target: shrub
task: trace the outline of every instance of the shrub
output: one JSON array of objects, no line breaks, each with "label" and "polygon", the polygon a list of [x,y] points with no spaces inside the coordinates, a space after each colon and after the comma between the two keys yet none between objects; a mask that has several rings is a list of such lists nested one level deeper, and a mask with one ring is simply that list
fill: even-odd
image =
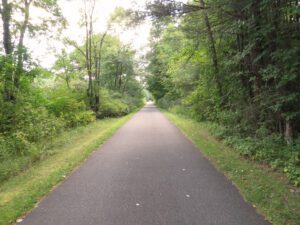
[{"label": "shrub", "polygon": [[3,134],[0,134],[0,162],[12,156],[13,155],[13,151],[12,151],[13,149],[11,145],[7,139]]},{"label": "shrub", "polygon": [[81,93],[71,89],[62,86],[51,90],[48,94],[48,102],[46,106],[49,111],[57,117],[61,118],[65,123],[67,127],[73,127],[85,125],[91,122],[95,121],[96,117],[92,111],[88,109],[85,103],[85,98]]},{"label": "shrub", "polygon": [[110,99],[112,100],[103,102],[100,106],[100,112],[98,116],[98,117],[102,118],[107,117],[116,117],[124,115],[130,112],[129,108],[124,103],[117,99]]},{"label": "shrub", "polygon": [[42,139],[50,138],[62,131],[65,125],[64,121],[49,113],[47,111],[44,107],[35,108],[29,104],[24,104],[21,108],[15,115],[15,120],[16,122],[14,130],[15,130],[17,136],[21,139],[22,134],[21,134],[17,135],[17,132],[23,133],[25,138],[30,142],[37,142]]},{"label": "shrub", "polygon": [[62,86],[62,87],[55,88],[50,90],[46,95],[47,99],[47,103],[46,106],[49,112],[59,117],[63,114],[66,114],[70,112],[76,112],[83,111],[87,110],[87,107],[85,103],[85,99],[82,93],[66,88]]},{"label": "shrub", "polygon": [[265,129],[261,128],[260,130],[257,130],[257,135],[254,137],[242,135],[236,132],[232,132],[232,128],[228,128],[224,126],[220,125],[216,123],[205,123],[210,132],[214,135],[222,139],[226,144],[230,145],[241,155],[248,158],[259,161],[267,163],[274,169],[278,169],[283,171],[295,186],[300,186],[300,141],[299,137],[292,145],[286,145],[286,144],[280,135],[271,134],[267,134]]},{"label": "shrub", "polygon": [[34,93],[29,92],[26,100],[21,94],[18,97],[18,101],[14,103],[10,102],[1,102],[0,112],[0,182],[27,168],[33,162],[39,159],[42,154],[44,154],[44,141],[51,139],[63,130],[65,126],[65,124],[63,120],[48,112],[46,108],[42,104],[38,106],[32,98],[31,98]]},{"label": "shrub", "polygon": [[123,95],[121,99],[123,103],[125,103],[126,104],[129,111],[130,112],[134,111],[142,107],[145,103],[142,97],[141,98],[135,97],[128,95]]},{"label": "shrub", "polygon": [[124,115],[129,113],[130,112],[130,108],[125,103],[121,101],[121,95],[118,93],[111,93],[107,90],[106,89],[102,89],[100,95],[101,102],[100,103],[100,110],[98,115],[96,116],[99,118],[112,117],[116,117]]},{"label": "shrub", "polygon": [[62,115],[61,116],[65,121],[68,127],[75,127],[89,124],[90,123],[95,121],[96,120],[96,116],[95,116],[94,112],[93,112],[89,110],[89,111],[74,112],[70,112]]}]

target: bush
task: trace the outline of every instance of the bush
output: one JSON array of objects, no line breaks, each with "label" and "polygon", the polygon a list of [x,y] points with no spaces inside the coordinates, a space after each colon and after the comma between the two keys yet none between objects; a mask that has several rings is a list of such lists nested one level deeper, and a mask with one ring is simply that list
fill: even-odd
[{"label": "bush", "polygon": [[[51,154],[47,150],[52,141],[52,139],[65,129],[86,125],[96,120],[96,116],[94,112],[89,109],[86,103],[86,97],[84,91],[77,89],[70,89],[61,85],[52,89],[48,87],[47,91],[38,88],[30,90],[26,88],[25,94],[19,93],[17,97],[18,102],[3,102],[1,97],[0,99],[0,182],[28,168],[36,161]],[[101,103],[98,118],[122,116],[129,113],[143,105],[142,98],[138,98],[128,95],[102,89],[100,99]]]},{"label": "bush", "polygon": [[170,94],[166,94],[165,96],[157,100],[156,102],[159,107],[164,109],[169,110],[177,105],[180,105],[181,101],[181,99],[179,98],[175,98],[171,95]]},{"label": "bush", "polygon": [[120,100],[121,96],[119,93],[112,93],[105,89],[102,89],[100,95],[101,102],[100,103],[100,107],[99,114],[96,116],[99,118],[112,117],[116,117],[128,114],[130,111],[130,107]]},{"label": "bush", "polygon": [[95,121],[96,120],[96,116],[95,116],[94,112],[90,111],[83,111],[81,112],[71,112],[61,115],[61,116],[65,121],[68,127],[75,127],[89,124],[90,123]]},{"label": "bush", "polygon": [[102,99],[102,101],[104,101],[100,106],[100,112],[98,116],[99,118],[112,117],[116,117],[124,115],[129,113],[130,111],[129,107],[119,100],[117,99],[112,99],[109,101]]},{"label": "bush", "polygon": [[[36,108],[29,103],[25,102],[11,105],[10,109],[14,112],[11,116],[14,122],[11,126],[5,125],[6,132],[0,133],[0,182],[26,169],[34,162],[40,158],[45,152],[43,141],[51,139],[61,131],[65,125],[64,121],[48,113],[44,107]],[[1,110],[2,117],[5,110]]]},{"label": "bush", "polygon": [[145,103],[142,97],[140,98],[135,97],[128,95],[123,95],[121,99],[123,103],[125,103],[127,106],[129,110],[129,112],[132,112],[142,107]]},{"label": "bush", "polygon": [[47,99],[46,107],[49,112],[59,117],[63,114],[70,112],[84,111],[87,108],[84,101],[84,97],[81,93],[63,86],[59,86],[49,90],[49,91],[44,94]]},{"label": "bush", "polygon": [[294,144],[286,147],[285,152],[288,152],[289,156],[289,160],[288,161],[284,163],[284,171],[287,175],[290,180],[292,181],[295,186],[300,186],[300,138],[296,139],[298,140],[295,140]]},{"label": "bush", "polygon": [[5,160],[5,159],[9,158],[14,154],[12,145],[11,144],[3,134],[0,134],[0,162]]},{"label": "bush", "polygon": [[46,109],[42,107],[36,108],[33,107],[29,104],[25,104],[21,110],[17,112],[15,120],[17,121],[14,129],[17,135],[20,139],[23,134],[17,134],[17,132],[23,133],[25,138],[30,142],[37,142],[42,139],[49,138],[54,136],[63,130],[65,124],[63,120],[53,115],[48,113]]},{"label": "bush", "polygon": [[231,146],[240,154],[245,157],[262,162],[268,163],[273,169],[278,169],[283,171],[295,186],[300,186],[300,139],[295,140],[294,144],[288,145],[284,142],[281,136],[273,134],[274,135],[266,134],[263,128],[257,131],[256,137],[245,136],[236,132],[232,132],[232,128],[226,128],[225,126],[219,125],[216,123],[206,123],[207,128],[209,129],[211,133],[219,138],[223,139],[225,143]]},{"label": "bush", "polygon": [[43,142],[52,138],[61,132],[65,126],[65,121],[50,113],[47,110],[43,105],[37,106],[31,98],[33,93],[29,93],[26,101],[22,95],[18,96],[19,101],[14,103],[10,102],[1,102],[0,112],[0,182],[18,173],[27,168],[35,161],[39,159],[44,152],[44,146]]},{"label": "bush", "polygon": [[1,161],[0,164],[0,183],[1,183],[11,177],[14,176],[28,168],[32,163],[32,160],[30,156],[25,156],[27,157],[22,156],[24,157],[12,158],[8,158],[4,161]]},{"label": "bush", "polygon": [[67,127],[73,127],[85,125],[96,120],[96,118],[93,111],[89,110],[88,109],[85,103],[85,98],[83,94],[79,92],[62,86],[51,90],[48,94],[48,102],[46,106],[50,113],[54,114],[57,117],[61,118],[65,123]]}]

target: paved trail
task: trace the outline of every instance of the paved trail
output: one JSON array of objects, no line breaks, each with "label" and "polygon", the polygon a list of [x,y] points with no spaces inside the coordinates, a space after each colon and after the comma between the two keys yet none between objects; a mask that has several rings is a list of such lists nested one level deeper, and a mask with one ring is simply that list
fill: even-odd
[{"label": "paved trail", "polygon": [[88,160],[57,188],[45,198],[33,212],[28,215],[21,224],[26,225],[269,225],[250,205],[245,202],[235,187],[205,159],[199,151],[153,105],[147,105],[126,124],[98,151],[93,154]]}]

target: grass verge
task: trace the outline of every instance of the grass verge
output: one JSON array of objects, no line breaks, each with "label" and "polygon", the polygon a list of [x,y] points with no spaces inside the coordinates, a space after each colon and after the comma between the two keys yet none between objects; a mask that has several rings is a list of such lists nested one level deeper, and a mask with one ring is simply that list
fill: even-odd
[{"label": "grass verge", "polygon": [[12,224],[20,217],[33,208],[41,198],[45,195],[56,185],[60,182],[77,166],[90,155],[90,153],[102,144],[118,130],[124,123],[130,119],[133,114],[129,115],[121,118],[111,119],[105,119],[91,124],[85,127],[78,128],[68,132],[63,133],[53,144],[53,154],[45,159],[35,164],[29,169],[15,177],[12,178],[0,185],[0,225],[5,225]]},{"label": "grass verge", "polygon": [[217,169],[225,174],[236,186],[240,191],[246,200],[255,206],[258,212],[262,214],[271,222],[276,225],[300,225],[300,193],[299,188],[292,187],[284,175],[274,171],[271,168],[243,158],[236,152],[232,149],[216,139],[209,133],[203,124],[176,114],[165,112],[165,114],[196,146],[200,148],[202,153],[214,164]]}]

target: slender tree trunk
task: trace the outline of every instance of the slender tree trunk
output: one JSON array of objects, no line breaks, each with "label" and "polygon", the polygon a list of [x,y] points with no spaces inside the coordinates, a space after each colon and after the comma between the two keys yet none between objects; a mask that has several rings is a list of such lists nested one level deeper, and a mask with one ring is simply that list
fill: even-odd
[{"label": "slender tree trunk", "polygon": [[[247,17],[246,13],[245,12],[241,6],[237,4],[233,4],[234,11],[235,19],[235,26],[237,26],[236,40],[238,52],[241,54],[245,51],[245,29],[243,25],[242,24],[246,23]],[[246,54],[238,64],[237,62],[237,67],[238,71],[242,72],[239,77],[244,90],[245,90],[245,101],[247,102],[253,99],[253,92],[251,82],[249,79],[249,58]],[[235,0],[234,2],[238,1],[239,0]]]},{"label": "slender tree trunk", "polygon": [[90,63],[90,53],[89,40],[90,38],[89,33],[87,30],[86,45],[86,65],[88,76],[88,82],[87,97],[88,95],[89,102],[91,109],[93,106],[93,86],[92,73]]},{"label": "slender tree trunk", "polygon": [[71,89],[70,84],[70,77],[67,76],[65,80],[67,85],[68,89]]},{"label": "slender tree trunk", "polygon": [[[84,16],[86,33],[85,48],[86,54],[85,52],[86,67],[88,75],[88,85],[87,94],[89,101],[90,107],[93,111],[94,109],[94,99],[93,88],[92,59],[92,31],[92,22],[93,24],[92,18],[93,8],[90,8],[88,9],[92,11],[88,11],[86,3],[86,1],[84,1],[85,5],[85,11]],[[89,12],[89,16],[88,14]]]},{"label": "slender tree trunk", "polygon": [[29,20],[29,10],[32,0],[24,0],[24,20],[20,31],[20,35],[18,44],[17,49],[17,68],[15,80],[14,82],[16,87],[20,86],[19,85],[20,74],[23,72],[23,64],[24,46],[24,39],[26,31],[28,26]]},{"label": "slender tree trunk", "polygon": [[126,79],[123,86],[122,95],[124,95],[124,93],[125,93],[128,80],[129,79]]},{"label": "slender tree trunk", "polygon": [[95,86],[94,84],[95,92],[95,110],[94,108],[96,115],[97,115],[99,111],[100,98],[99,93],[100,95],[100,85],[99,81],[100,75],[100,69],[101,65],[100,58],[101,56],[96,55],[98,54],[97,50],[98,51],[97,47],[98,46],[94,47],[94,55],[95,73]]},{"label": "slender tree trunk", "polygon": [[286,121],[285,124],[285,132],[284,136],[285,140],[287,143],[287,144],[291,144],[293,141],[293,127],[290,121]]},{"label": "slender tree trunk", "polygon": [[[203,16],[207,31],[209,42],[211,55],[213,64],[214,74],[217,86],[218,93],[220,98],[222,99],[224,97],[222,87],[219,70],[219,65],[218,60],[215,43],[214,35],[212,30],[210,21],[208,15],[207,10],[206,12],[205,4],[204,0],[200,0],[199,2],[202,9]],[[221,104],[223,104],[223,100],[221,100]]]},{"label": "slender tree trunk", "polygon": [[100,82],[101,70],[102,62],[101,64],[102,58],[102,52],[105,38],[107,35],[108,30],[102,36],[100,41],[99,48],[99,52],[98,57],[95,57],[96,62],[97,66],[96,67],[95,84],[95,109],[96,115],[99,111],[100,103]]},{"label": "slender tree trunk", "polygon": [[114,88],[117,89],[118,76],[119,72],[119,63],[116,63],[116,71],[115,75]]},{"label": "slender tree trunk", "polygon": [[255,78],[254,81],[254,93],[256,97],[260,94],[262,85],[262,78],[260,72],[263,63],[262,59],[259,59],[260,55],[262,52],[262,46],[259,34],[260,36],[260,27],[261,19],[260,4],[261,0],[255,0],[251,8],[251,13],[253,17],[254,34],[253,39],[255,40],[252,40],[254,45],[251,50],[250,56],[251,60],[251,66],[252,72]]},{"label": "slender tree trunk", "polygon": [[11,19],[12,7],[11,3],[8,3],[8,0],[2,0],[2,4],[1,13],[3,24],[3,41],[5,53],[7,55],[11,55],[13,51],[13,47],[11,39],[11,34],[10,25]]},{"label": "slender tree trunk", "polygon": [[[10,28],[12,12],[12,7],[11,3],[8,3],[8,0],[2,0],[2,6],[1,11],[0,9],[3,25],[3,41],[4,49],[6,56],[7,64],[12,66],[13,62],[13,46],[11,36],[11,32]],[[14,72],[12,69],[8,68],[7,69],[4,73],[4,88],[3,97],[5,101],[15,101],[14,88]]]},{"label": "slender tree trunk", "polygon": [[119,91],[121,91],[122,81],[123,68],[123,64],[121,64],[121,66],[119,67],[121,67],[119,75],[118,86]]}]

